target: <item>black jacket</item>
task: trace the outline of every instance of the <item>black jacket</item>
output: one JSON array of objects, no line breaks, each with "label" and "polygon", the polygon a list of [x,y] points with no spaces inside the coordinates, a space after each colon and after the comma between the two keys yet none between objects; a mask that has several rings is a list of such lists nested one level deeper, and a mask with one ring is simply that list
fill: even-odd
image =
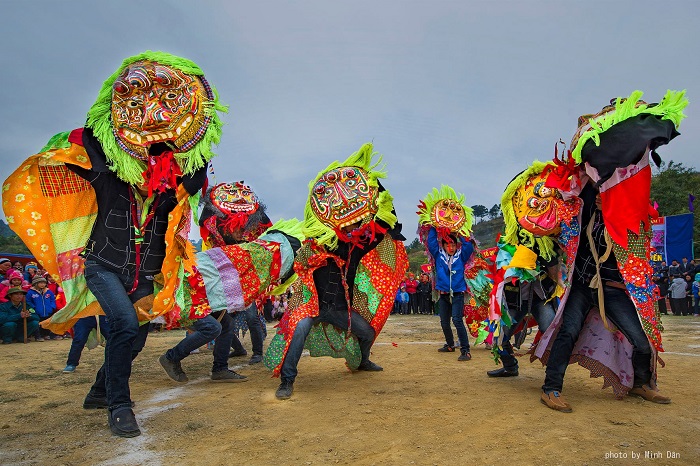
[{"label": "black jacket", "polygon": [[[92,169],[88,170],[69,164],[65,166],[79,176],[90,182],[95,191],[98,208],[95,222],[83,255],[86,259],[95,261],[106,268],[123,275],[134,276],[136,272],[136,255],[134,222],[132,216],[132,186],[121,180],[108,168],[106,157],[99,143],[90,129],[85,128],[83,134],[83,144],[92,163]],[[140,272],[151,276],[160,272],[165,255],[165,238],[168,222],[168,214],[177,206],[176,193],[173,188],[162,193],[155,193],[155,214],[146,227],[141,248]],[[206,179],[206,165],[191,176],[184,176],[180,181],[190,194],[194,194],[201,189]]]}]

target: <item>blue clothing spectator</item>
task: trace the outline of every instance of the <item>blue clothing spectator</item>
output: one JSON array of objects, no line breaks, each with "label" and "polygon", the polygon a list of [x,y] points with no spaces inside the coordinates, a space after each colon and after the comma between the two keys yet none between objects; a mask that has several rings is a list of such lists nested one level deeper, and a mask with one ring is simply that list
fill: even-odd
[{"label": "blue clothing spectator", "polygon": [[694,313],[693,311],[694,316],[700,316],[700,273],[695,274],[695,279],[692,285],[692,292],[694,300]]},{"label": "blue clothing spectator", "polygon": [[[28,291],[26,296],[27,302],[35,311],[39,317],[43,320],[51,316],[56,310],[56,299],[54,294],[48,288],[44,287],[43,289],[32,288]],[[44,284],[46,279],[42,279]]]},{"label": "blue clothing spectator", "polygon": [[25,266],[24,271],[24,280],[26,280],[30,284],[38,272],[38,268],[36,264],[32,262],[30,262]]},{"label": "blue clothing spectator", "polygon": [[438,305],[441,326],[447,343],[437,351],[442,352],[454,352],[454,337],[450,324],[450,318],[454,325],[460,342],[461,355],[457,360],[466,361],[471,359],[469,342],[463,316],[464,296],[467,286],[464,275],[465,266],[474,251],[474,245],[464,237],[458,239],[451,235],[446,238],[439,239],[435,228],[431,227],[427,238],[428,249],[435,263],[436,282],[435,288],[440,294]]},{"label": "blue clothing spectator", "polygon": [[399,306],[399,313],[403,315],[409,313],[408,305],[410,298],[405,286],[402,285],[398,291],[396,297],[397,302],[398,300]]},{"label": "blue clothing spectator", "polygon": [[[39,318],[40,322],[49,319],[56,311],[56,298],[52,291],[47,288],[47,280],[40,276],[36,276],[32,282],[32,287],[27,292],[26,298],[27,304],[33,308]],[[44,329],[39,328],[36,332],[36,338],[39,342],[43,337],[54,339],[62,339],[62,337]]]},{"label": "blue clothing spectator", "polygon": [[428,234],[428,249],[433,258],[435,263],[436,283],[435,289],[442,292],[462,292],[466,291],[467,287],[464,275],[464,269],[467,262],[471,256],[474,250],[473,244],[462,237],[456,250],[450,255],[445,249],[438,238],[437,231],[432,226]]}]

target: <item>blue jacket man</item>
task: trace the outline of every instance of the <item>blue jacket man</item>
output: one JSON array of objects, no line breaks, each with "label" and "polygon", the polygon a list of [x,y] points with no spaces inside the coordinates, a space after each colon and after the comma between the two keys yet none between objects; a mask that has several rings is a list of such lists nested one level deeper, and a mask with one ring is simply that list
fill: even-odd
[{"label": "blue jacket man", "polygon": [[450,317],[455,327],[460,344],[461,353],[458,360],[467,361],[471,359],[469,340],[463,318],[464,296],[467,286],[464,276],[464,268],[474,251],[474,245],[465,238],[451,235],[439,240],[436,228],[431,227],[428,234],[427,245],[435,264],[436,283],[435,288],[441,294],[438,303],[438,310],[442,329],[445,336],[446,344],[437,351],[442,352],[454,352],[454,337],[450,324]]}]

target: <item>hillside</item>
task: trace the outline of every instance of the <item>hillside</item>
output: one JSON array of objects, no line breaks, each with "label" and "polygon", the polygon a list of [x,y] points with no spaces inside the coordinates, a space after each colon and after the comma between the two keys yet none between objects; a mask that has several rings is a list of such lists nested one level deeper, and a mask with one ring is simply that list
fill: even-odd
[{"label": "hillside", "polygon": [[479,243],[481,249],[492,247],[496,245],[496,239],[499,234],[503,233],[504,229],[504,222],[503,217],[500,216],[494,219],[480,222],[473,226],[473,235]]},{"label": "hillside", "polygon": [[9,227],[5,222],[0,220],[0,251],[8,253],[21,254],[32,254],[26,246],[20,239]]}]

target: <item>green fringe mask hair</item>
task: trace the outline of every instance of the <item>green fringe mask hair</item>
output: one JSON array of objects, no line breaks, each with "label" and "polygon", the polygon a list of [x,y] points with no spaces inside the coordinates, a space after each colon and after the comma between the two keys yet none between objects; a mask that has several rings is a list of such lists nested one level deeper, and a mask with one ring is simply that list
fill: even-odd
[{"label": "green fringe mask hair", "polygon": [[530,177],[541,173],[549,165],[555,166],[553,162],[544,163],[536,159],[528,168],[513,179],[508,185],[501,199],[501,210],[504,216],[505,228],[505,233],[502,237],[503,241],[511,245],[516,246],[520,244],[531,249],[536,246],[539,251],[539,255],[548,261],[555,256],[554,242],[552,238],[547,236],[539,237],[521,227],[517,220],[512,203],[512,199],[515,192],[523,186]]},{"label": "green fringe mask hair", "polygon": [[[189,75],[204,76],[203,71],[192,61],[160,51],[148,51],[125,59],[122,64],[103,84],[96,101],[89,110],[86,126],[92,129],[95,135],[101,144],[112,169],[120,179],[131,184],[144,184],[142,174],[147,168],[145,163],[135,158],[120,148],[115,139],[113,132],[111,117],[112,89],[114,82],[129,65],[141,61],[152,61],[171,67]],[[208,163],[215,154],[211,151],[211,146],[219,143],[223,124],[217,112],[228,112],[228,108],[219,102],[218,91],[211,85],[215,100],[205,103],[205,116],[211,117],[209,125],[202,139],[192,148],[185,152],[175,153],[174,156],[183,174],[191,174]]]},{"label": "green fringe mask hair", "polygon": [[457,194],[453,188],[447,185],[441,185],[440,189],[435,188],[422,199],[419,210],[419,225],[432,224],[431,214],[435,204],[444,199],[450,199],[457,202],[463,207],[465,214],[465,222],[462,227],[457,233],[467,238],[471,237],[473,222],[473,209],[464,204],[465,200],[464,194]]},{"label": "green fringe mask hair", "polygon": [[685,116],[682,110],[688,105],[688,101],[685,97],[685,91],[676,91],[668,90],[660,103],[654,104],[638,103],[643,95],[643,91],[635,90],[627,99],[617,98],[613,110],[606,113],[597,118],[593,117],[587,122],[590,126],[579,138],[572,150],[572,155],[577,163],[581,163],[581,155],[582,149],[586,142],[591,139],[595,142],[596,146],[600,145],[600,134],[606,131],[616,124],[641,114],[648,114],[658,116],[663,120],[671,120],[677,129]]},{"label": "green fringe mask hair", "polygon": [[[327,171],[346,166],[359,168],[367,172],[369,188],[378,188],[378,179],[386,177],[386,173],[383,169],[375,170],[382,162],[381,156],[374,152],[372,143],[366,143],[357,151],[342,162],[334,161],[316,176],[309,184],[309,197],[305,206],[302,232],[306,238],[314,238],[318,244],[334,249],[338,246],[338,238],[334,230],[324,224],[316,217],[311,206],[310,196],[314,186]],[[378,193],[378,211],[373,218],[385,221],[392,229],[397,221],[396,215],[392,213],[393,207],[393,198],[387,190]],[[379,156],[377,162],[372,165],[372,159],[375,155]]]}]

